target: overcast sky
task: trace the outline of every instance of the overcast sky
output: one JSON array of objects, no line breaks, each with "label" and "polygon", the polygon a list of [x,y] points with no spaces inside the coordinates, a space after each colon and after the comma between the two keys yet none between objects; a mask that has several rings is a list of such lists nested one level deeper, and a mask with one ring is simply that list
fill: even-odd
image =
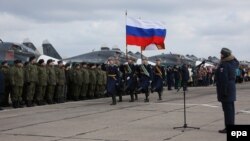
[{"label": "overcast sky", "polygon": [[[141,18],[147,20],[165,21],[168,32],[165,41],[166,46],[166,50],[160,51],[146,51],[143,53],[147,56],[164,53],[194,54],[198,57],[219,56],[220,48],[227,47],[231,49],[237,58],[250,61],[250,0],[154,0],[63,0],[0,0],[0,38],[5,41],[23,42],[24,38],[29,38],[37,47],[41,47],[42,41],[48,39],[63,57],[68,57],[92,51],[93,50],[99,50],[101,46],[118,47],[125,51],[125,10],[127,9],[129,17]],[[128,49],[132,51],[139,51],[139,48],[135,46],[129,46]]]}]

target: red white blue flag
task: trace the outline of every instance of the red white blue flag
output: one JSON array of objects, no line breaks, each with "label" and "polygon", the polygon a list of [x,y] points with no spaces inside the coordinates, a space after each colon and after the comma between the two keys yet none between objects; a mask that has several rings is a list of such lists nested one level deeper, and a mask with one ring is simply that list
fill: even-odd
[{"label": "red white blue flag", "polygon": [[165,27],[165,26],[164,22],[154,21],[148,21],[139,19],[131,18],[127,18],[126,29],[126,41],[127,45],[134,45],[139,46],[143,49],[141,50],[145,50],[146,47],[152,44],[154,44],[156,45],[158,49],[165,49],[165,47],[164,42],[167,31]]}]

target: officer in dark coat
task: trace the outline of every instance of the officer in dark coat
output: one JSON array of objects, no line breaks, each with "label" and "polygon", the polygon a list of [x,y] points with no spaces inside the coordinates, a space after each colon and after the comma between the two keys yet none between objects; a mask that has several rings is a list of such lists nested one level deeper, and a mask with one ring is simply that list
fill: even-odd
[{"label": "officer in dark coat", "polygon": [[116,88],[119,84],[118,79],[117,81],[117,77],[119,74],[118,68],[115,64],[114,66],[114,58],[112,57],[111,56],[108,60],[107,73],[107,91],[108,95],[112,97],[112,104],[110,105],[116,105],[116,100],[117,88]]},{"label": "officer in dark coat", "polygon": [[[124,65],[125,76],[124,80],[125,78],[126,84],[126,89],[125,87],[126,92],[130,95],[131,99],[129,102],[134,102],[134,100],[138,100],[138,98],[137,93],[134,92],[136,88],[136,80],[137,82],[136,73],[135,75],[136,68],[133,62],[132,58],[128,58],[128,64]],[[134,96],[135,93],[135,98]]]},{"label": "officer in dark coat", "polygon": [[219,129],[219,133],[226,133],[227,131],[227,126],[230,125],[234,125],[235,121],[235,110],[234,101],[236,101],[236,85],[235,87],[236,73],[235,75],[236,70],[239,66],[239,63],[236,58],[232,55],[230,50],[226,48],[222,48],[221,53],[221,61],[216,71],[215,77],[216,77],[217,97],[219,102],[220,101],[222,103],[222,107],[224,112],[225,128],[226,129],[220,130]]},{"label": "officer in dark coat", "polygon": [[[4,93],[5,92],[4,89],[5,88],[4,81],[5,83],[3,72],[0,71],[0,104],[2,102]],[[4,110],[1,108],[1,104],[0,106],[0,110]]]},{"label": "officer in dark coat", "polygon": [[141,92],[145,93],[145,97],[146,97],[144,101],[145,102],[149,102],[149,88],[150,84],[152,81],[152,71],[151,67],[148,63],[148,59],[147,58],[143,58],[143,65],[142,63],[139,67],[140,72],[139,70],[139,89],[138,87],[137,92]]},{"label": "officer in dark coat", "polygon": [[153,68],[153,78],[151,92],[153,93],[155,90],[158,94],[159,98],[158,100],[162,100],[163,84],[164,79],[165,81],[165,71],[164,67],[161,65],[161,61],[158,57],[158,59],[156,59],[156,64]]}]

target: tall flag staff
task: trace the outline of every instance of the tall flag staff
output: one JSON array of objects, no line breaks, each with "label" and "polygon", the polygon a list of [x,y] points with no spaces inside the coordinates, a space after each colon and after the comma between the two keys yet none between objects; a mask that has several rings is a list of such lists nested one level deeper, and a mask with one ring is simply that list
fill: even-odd
[{"label": "tall flag staff", "polygon": [[[128,46],[126,41],[126,59],[128,62],[128,50],[127,46]],[[127,9],[125,12],[125,18],[127,24]],[[125,31],[126,36],[127,34],[127,30],[126,30]],[[125,26],[125,30],[126,28]]]}]

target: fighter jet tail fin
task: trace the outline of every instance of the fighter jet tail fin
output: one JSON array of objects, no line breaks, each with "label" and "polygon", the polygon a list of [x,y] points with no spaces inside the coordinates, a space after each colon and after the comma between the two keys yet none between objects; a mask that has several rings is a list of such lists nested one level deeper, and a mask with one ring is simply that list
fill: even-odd
[{"label": "fighter jet tail fin", "polygon": [[48,42],[48,40],[44,40],[46,41],[43,41],[42,48],[43,46],[43,54],[57,59],[61,60],[62,58],[58,52],[56,50],[51,43]]},{"label": "fighter jet tail fin", "polygon": [[30,49],[34,51],[35,51],[36,54],[40,55],[41,54],[32,42],[27,38],[28,39],[24,39],[23,44],[24,45]]}]

